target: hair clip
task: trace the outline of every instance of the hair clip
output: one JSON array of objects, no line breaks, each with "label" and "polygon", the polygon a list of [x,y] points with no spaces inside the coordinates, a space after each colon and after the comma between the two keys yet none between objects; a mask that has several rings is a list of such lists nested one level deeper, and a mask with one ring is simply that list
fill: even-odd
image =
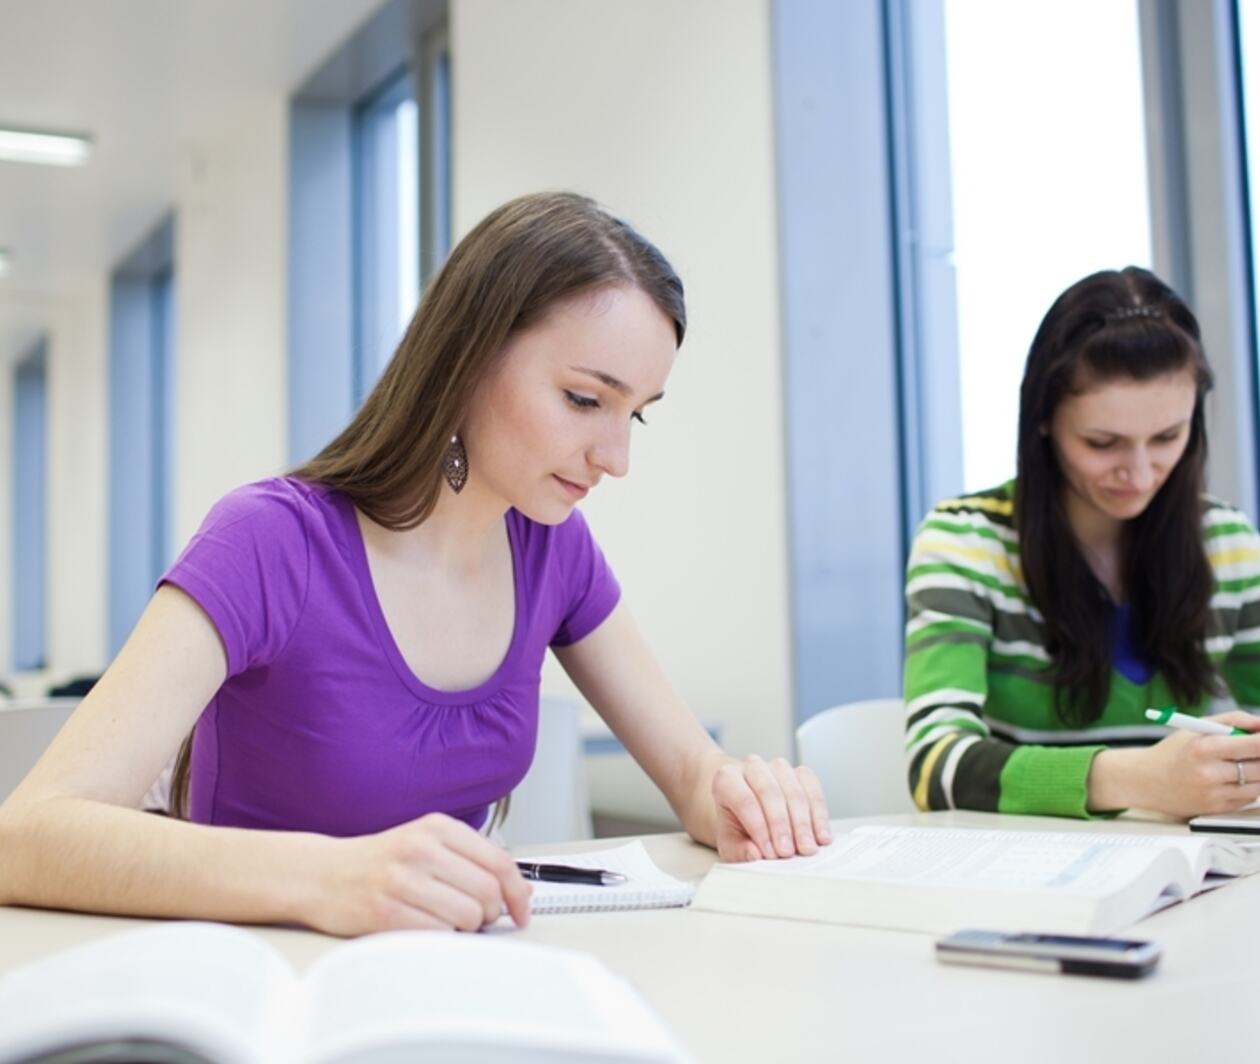
[{"label": "hair clip", "polygon": [[1126,306],[1104,315],[1104,320],[1110,322],[1140,318],[1160,318],[1164,317],[1162,307],[1155,305],[1138,305],[1134,306]]}]

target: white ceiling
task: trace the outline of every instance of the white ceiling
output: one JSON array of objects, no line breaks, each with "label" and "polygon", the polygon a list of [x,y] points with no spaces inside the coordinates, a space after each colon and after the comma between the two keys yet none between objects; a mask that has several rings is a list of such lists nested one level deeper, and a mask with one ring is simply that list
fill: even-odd
[{"label": "white ceiling", "polygon": [[243,99],[295,89],[383,0],[0,0],[0,124],[91,133],[96,151],[86,167],[64,168],[0,162],[0,246],[12,251],[12,270],[0,280],[0,357],[38,315],[38,308],[107,270],[140,239],[172,203],[180,146],[206,139],[218,141],[231,136],[230,116]]}]

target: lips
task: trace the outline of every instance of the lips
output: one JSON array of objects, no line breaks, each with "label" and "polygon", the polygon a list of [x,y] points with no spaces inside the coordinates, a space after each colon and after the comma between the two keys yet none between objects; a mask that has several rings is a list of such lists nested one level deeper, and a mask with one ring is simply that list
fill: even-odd
[{"label": "lips", "polygon": [[556,478],[561,485],[575,500],[580,499],[586,496],[590,490],[589,486],[579,484],[568,480],[557,475]]}]

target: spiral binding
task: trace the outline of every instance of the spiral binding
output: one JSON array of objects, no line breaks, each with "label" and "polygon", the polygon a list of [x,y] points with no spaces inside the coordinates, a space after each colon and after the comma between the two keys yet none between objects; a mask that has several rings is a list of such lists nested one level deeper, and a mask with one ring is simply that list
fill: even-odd
[{"label": "spiral binding", "polygon": [[621,891],[598,888],[603,894],[587,893],[579,895],[554,895],[535,897],[531,902],[531,914],[542,914],[632,910],[639,909],[684,907],[690,904],[695,889],[686,884],[683,888],[660,889],[637,891]]}]

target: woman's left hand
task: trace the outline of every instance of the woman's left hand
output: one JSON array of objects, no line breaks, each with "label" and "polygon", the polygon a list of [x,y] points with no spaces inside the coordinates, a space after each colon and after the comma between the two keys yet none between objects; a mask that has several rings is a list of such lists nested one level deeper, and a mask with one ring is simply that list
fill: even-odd
[{"label": "woman's left hand", "polygon": [[754,754],[741,761],[728,761],[714,773],[711,787],[717,815],[716,846],[720,860],[734,862],[812,854],[832,840],[826,803],[819,780],[812,770],[803,766],[794,767],[781,757],[768,762]]}]

